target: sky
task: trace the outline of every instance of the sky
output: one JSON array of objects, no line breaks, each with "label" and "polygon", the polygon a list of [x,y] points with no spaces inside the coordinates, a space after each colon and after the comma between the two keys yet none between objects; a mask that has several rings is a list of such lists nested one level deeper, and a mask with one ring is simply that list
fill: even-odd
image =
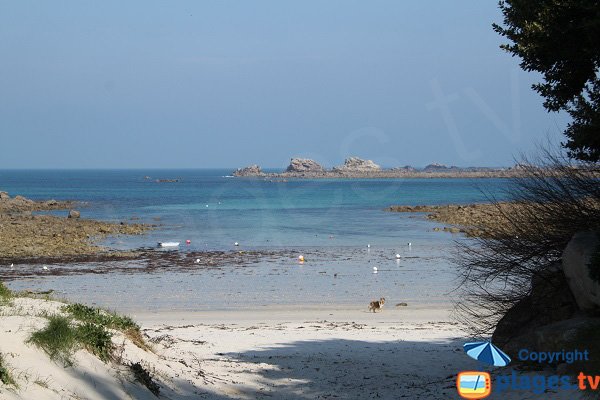
[{"label": "sky", "polygon": [[309,157],[331,168],[351,155],[371,159],[384,166],[424,166],[432,162],[463,166],[511,166],[515,158],[549,139],[559,143],[567,119],[543,110],[541,97],[530,88],[541,77],[520,70],[517,60],[498,48],[505,41],[492,30],[491,24],[503,20],[495,0],[435,1],[402,2],[394,0],[210,1],[21,1],[0,1],[0,169],[21,168],[198,168],[237,167],[255,163],[265,167],[285,168],[291,157]]}]

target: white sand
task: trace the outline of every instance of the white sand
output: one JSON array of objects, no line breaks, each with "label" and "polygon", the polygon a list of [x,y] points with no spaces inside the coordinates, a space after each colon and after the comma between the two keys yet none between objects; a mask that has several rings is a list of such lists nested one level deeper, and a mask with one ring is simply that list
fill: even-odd
[{"label": "white sand", "polygon": [[[219,312],[138,314],[134,316],[155,348],[155,354],[139,349],[119,335],[114,336],[114,343],[124,346],[121,363],[141,362],[161,386],[161,398],[180,399],[200,398],[215,399],[239,398],[244,399],[357,399],[380,398],[435,399],[458,398],[455,387],[455,377],[460,370],[478,370],[478,364],[463,353],[462,345],[465,341],[459,327],[450,319],[448,310],[431,307],[418,308],[410,307],[395,308],[392,304],[378,314],[368,313],[365,308],[327,309],[310,308],[301,310],[289,308]],[[0,349],[19,383],[18,390],[0,385],[0,399],[60,399],[67,398],[96,399],[155,398],[148,390],[133,380],[127,368],[113,364],[105,364],[83,350],[76,354],[76,367],[66,369],[49,360],[48,356],[36,348],[24,343],[34,328],[44,327],[45,319],[33,316],[43,309],[56,310],[58,303],[27,299],[16,299],[11,312],[4,308],[0,317]],[[489,398],[539,399],[539,395],[521,392],[493,395]],[[547,392],[543,398],[561,398]]]}]

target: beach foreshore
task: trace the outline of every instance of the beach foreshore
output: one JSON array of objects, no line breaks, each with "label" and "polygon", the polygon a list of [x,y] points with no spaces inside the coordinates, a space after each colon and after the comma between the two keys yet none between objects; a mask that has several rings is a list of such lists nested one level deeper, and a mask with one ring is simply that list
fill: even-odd
[{"label": "beach foreshore", "polygon": [[[396,307],[392,304],[377,313],[369,313],[366,306],[345,307],[267,307],[255,310],[191,312],[136,312],[131,315],[140,323],[145,340],[152,346],[152,351],[145,351],[135,346],[125,337],[115,334],[112,341],[118,348],[118,359],[105,364],[84,350],[76,351],[74,366],[66,367],[50,360],[43,351],[26,342],[32,331],[43,326],[45,322],[42,312],[57,312],[62,304],[47,300],[24,298],[13,300],[12,308],[3,307],[0,317],[0,351],[19,387],[0,385],[0,399],[59,399],[72,397],[89,399],[128,398],[154,398],[149,390],[133,376],[128,365],[139,363],[160,389],[160,398],[179,399],[197,398],[212,399],[359,399],[382,398],[441,399],[456,398],[455,378],[458,372],[482,367],[463,353],[462,346],[468,339],[452,317],[448,306]],[[533,393],[514,393],[492,394],[492,398],[536,398]],[[548,398],[568,398],[551,392]]]}]

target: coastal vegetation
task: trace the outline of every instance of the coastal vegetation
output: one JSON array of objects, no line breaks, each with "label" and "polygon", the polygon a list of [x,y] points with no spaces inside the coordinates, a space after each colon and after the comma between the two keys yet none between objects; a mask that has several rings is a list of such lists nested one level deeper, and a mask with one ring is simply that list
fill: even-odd
[{"label": "coastal vegetation", "polygon": [[511,42],[500,47],[513,56],[519,57],[521,61],[520,65],[523,70],[539,72],[544,80],[533,85],[533,89],[544,98],[544,107],[551,112],[566,112],[573,118],[564,131],[567,141],[564,145],[568,151],[569,156],[583,161],[594,162],[600,161],[600,78],[599,74],[600,62],[600,43],[598,39],[600,28],[600,8],[596,1],[574,0],[540,0],[533,2],[525,0],[502,0],[499,5],[504,17],[503,24],[493,24],[494,30]]},{"label": "coastal vegetation", "polygon": [[0,353],[0,382],[1,382],[6,385],[12,386],[16,386],[16,383],[8,366],[6,362],[2,353]]},{"label": "coastal vegetation", "polygon": [[[112,360],[115,347],[112,342],[113,331],[119,331],[134,344],[144,351],[152,350],[146,342],[137,323],[129,317],[95,307],[91,307],[78,303],[69,303],[60,307],[59,313],[51,314],[43,311],[40,315],[48,320],[47,326],[32,333],[29,339],[29,343],[33,344],[44,350],[52,360],[61,362],[66,366],[72,365],[72,355],[78,348],[84,348],[105,362]],[[8,305],[8,300],[22,297],[32,297],[27,293],[12,292],[0,281],[0,305]]]},{"label": "coastal vegetation", "polygon": [[459,251],[457,258],[463,281],[463,296],[458,306],[465,324],[473,328],[472,332],[481,335],[492,332],[500,318],[516,304],[532,294],[532,279],[547,271],[560,262],[565,248],[575,233],[579,231],[596,230],[600,223],[600,187],[597,182],[595,165],[574,166],[573,161],[546,151],[544,157],[525,165],[523,177],[514,178],[506,194],[513,207],[506,207],[504,203],[492,200],[491,207],[495,207],[496,222],[483,227],[485,234],[469,242],[458,242]]},{"label": "coastal vegetation", "polygon": [[62,311],[66,312],[76,320],[82,323],[107,329],[119,330],[137,346],[144,350],[150,350],[149,346],[145,341],[140,331],[140,327],[134,320],[129,317],[95,307],[88,306],[78,303],[68,304],[62,307]]},{"label": "coastal vegetation", "polygon": [[597,39],[600,22],[600,9],[597,3],[578,0],[528,2],[519,0],[504,0],[499,3],[504,16],[503,25],[494,24],[494,30],[511,41],[500,47],[520,59],[523,70],[541,72],[542,81],[532,86],[544,99],[544,107],[551,112],[564,111],[572,117],[564,132],[567,139],[562,145],[566,153],[543,149],[535,160],[521,163],[521,174],[513,178],[505,197],[515,206],[509,208],[492,198],[491,203],[497,210],[498,223],[485,227],[483,234],[468,242],[459,242],[457,260],[462,276],[462,294],[457,306],[458,315],[474,336],[486,336],[493,332],[493,340],[514,349],[532,343],[542,347],[567,345],[574,337],[579,338],[579,345],[590,346],[590,341],[598,342],[588,334],[597,328],[600,305],[596,298],[596,288],[600,277],[598,235],[600,231],[600,185],[598,178],[600,155],[600,46]]}]

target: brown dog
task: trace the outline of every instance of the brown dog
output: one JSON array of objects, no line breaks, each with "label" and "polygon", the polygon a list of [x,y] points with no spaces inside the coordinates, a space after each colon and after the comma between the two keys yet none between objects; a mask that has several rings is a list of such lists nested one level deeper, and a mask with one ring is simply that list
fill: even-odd
[{"label": "brown dog", "polygon": [[381,297],[380,300],[371,301],[369,305],[369,311],[373,310],[374,314],[377,310],[381,310],[385,302],[385,298]]}]

